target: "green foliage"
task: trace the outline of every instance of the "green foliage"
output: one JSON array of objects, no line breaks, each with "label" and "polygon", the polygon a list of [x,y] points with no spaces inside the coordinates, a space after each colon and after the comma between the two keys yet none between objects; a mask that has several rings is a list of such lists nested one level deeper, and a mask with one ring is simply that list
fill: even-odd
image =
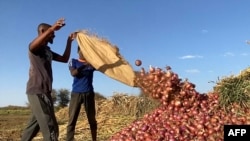
[{"label": "green foliage", "polygon": [[214,88],[214,91],[219,93],[219,101],[221,106],[226,107],[234,103],[238,103],[240,106],[245,107],[250,107],[250,68],[243,70],[238,76],[236,76],[232,75],[228,77],[226,77],[220,80]]},{"label": "green foliage", "polygon": [[66,89],[58,89],[60,90],[56,91],[57,100],[58,104],[58,107],[63,107],[61,108],[66,107],[67,107],[70,100],[69,94],[70,96],[70,91]]},{"label": "green foliage", "polygon": [[57,100],[57,90],[53,89],[52,88],[51,96],[54,104],[56,104]]}]

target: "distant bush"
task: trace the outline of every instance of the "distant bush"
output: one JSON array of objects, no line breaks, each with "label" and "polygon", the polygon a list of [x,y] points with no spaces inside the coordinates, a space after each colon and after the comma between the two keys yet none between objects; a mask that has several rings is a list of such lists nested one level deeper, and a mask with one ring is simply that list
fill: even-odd
[{"label": "distant bush", "polygon": [[102,93],[96,92],[95,93],[95,100],[99,100],[106,99],[106,97],[101,94]]}]

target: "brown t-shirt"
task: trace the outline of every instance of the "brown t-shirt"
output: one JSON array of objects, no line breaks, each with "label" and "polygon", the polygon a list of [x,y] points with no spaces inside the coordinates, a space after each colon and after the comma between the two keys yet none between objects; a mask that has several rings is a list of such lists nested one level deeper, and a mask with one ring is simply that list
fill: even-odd
[{"label": "brown t-shirt", "polygon": [[29,79],[27,83],[26,92],[28,94],[39,94],[50,93],[52,89],[52,83],[53,79],[52,72],[52,67],[51,65],[54,53],[51,51],[49,47],[45,46],[35,53],[34,53],[29,50],[29,56],[30,64],[29,75]]}]

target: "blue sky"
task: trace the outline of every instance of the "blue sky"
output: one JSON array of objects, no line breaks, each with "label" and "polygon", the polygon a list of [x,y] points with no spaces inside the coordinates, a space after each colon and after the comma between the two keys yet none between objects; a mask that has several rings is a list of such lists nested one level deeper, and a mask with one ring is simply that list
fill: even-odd
[{"label": "blue sky", "polygon": [[[220,78],[234,74],[238,74],[242,70],[249,67],[250,57],[250,46],[246,42],[250,37],[250,1],[244,0],[133,0],[95,0],[91,1],[83,0],[62,1],[56,0],[48,0],[38,1],[28,0],[24,1],[16,0],[2,0],[0,3],[0,20],[1,24],[0,29],[0,45],[1,49],[0,56],[0,106],[17,105],[24,105],[27,101],[25,91],[28,78],[29,61],[27,53],[29,42],[37,36],[36,28],[39,23],[44,22],[52,24],[58,19],[62,17],[66,18],[66,26],[56,33],[56,38],[51,46],[52,50],[60,54],[64,52],[67,36],[72,32],[81,29],[86,29],[108,39],[112,44],[116,44],[120,49],[120,52],[136,71],[141,68],[134,65],[135,59],[141,59],[143,63],[142,66],[148,70],[150,65],[163,68],[168,64],[182,78],[187,78],[196,85],[196,90],[202,93],[206,93],[212,90],[215,83],[207,83],[210,81],[216,81]],[[95,91],[100,93],[107,97],[112,96],[115,92],[124,93],[135,95],[139,93],[139,89],[127,86],[96,71],[94,81]],[[53,87],[56,89],[65,88],[71,90],[72,79],[68,69],[68,64],[63,63],[53,62],[53,70],[54,78]],[[72,49],[71,58],[77,57],[76,48],[78,42],[74,41]]]}]

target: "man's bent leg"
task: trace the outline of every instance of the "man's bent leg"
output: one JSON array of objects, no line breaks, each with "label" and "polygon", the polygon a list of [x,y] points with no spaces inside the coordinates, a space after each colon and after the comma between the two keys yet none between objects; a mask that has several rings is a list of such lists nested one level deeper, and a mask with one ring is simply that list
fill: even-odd
[{"label": "man's bent leg", "polygon": [[37,121],[34,115],[32,114],[29,122],[26,128],[25,128],[21,138],[21,141],[30,141],[36,136],[39,131],[39,129],[40,129]]}]

